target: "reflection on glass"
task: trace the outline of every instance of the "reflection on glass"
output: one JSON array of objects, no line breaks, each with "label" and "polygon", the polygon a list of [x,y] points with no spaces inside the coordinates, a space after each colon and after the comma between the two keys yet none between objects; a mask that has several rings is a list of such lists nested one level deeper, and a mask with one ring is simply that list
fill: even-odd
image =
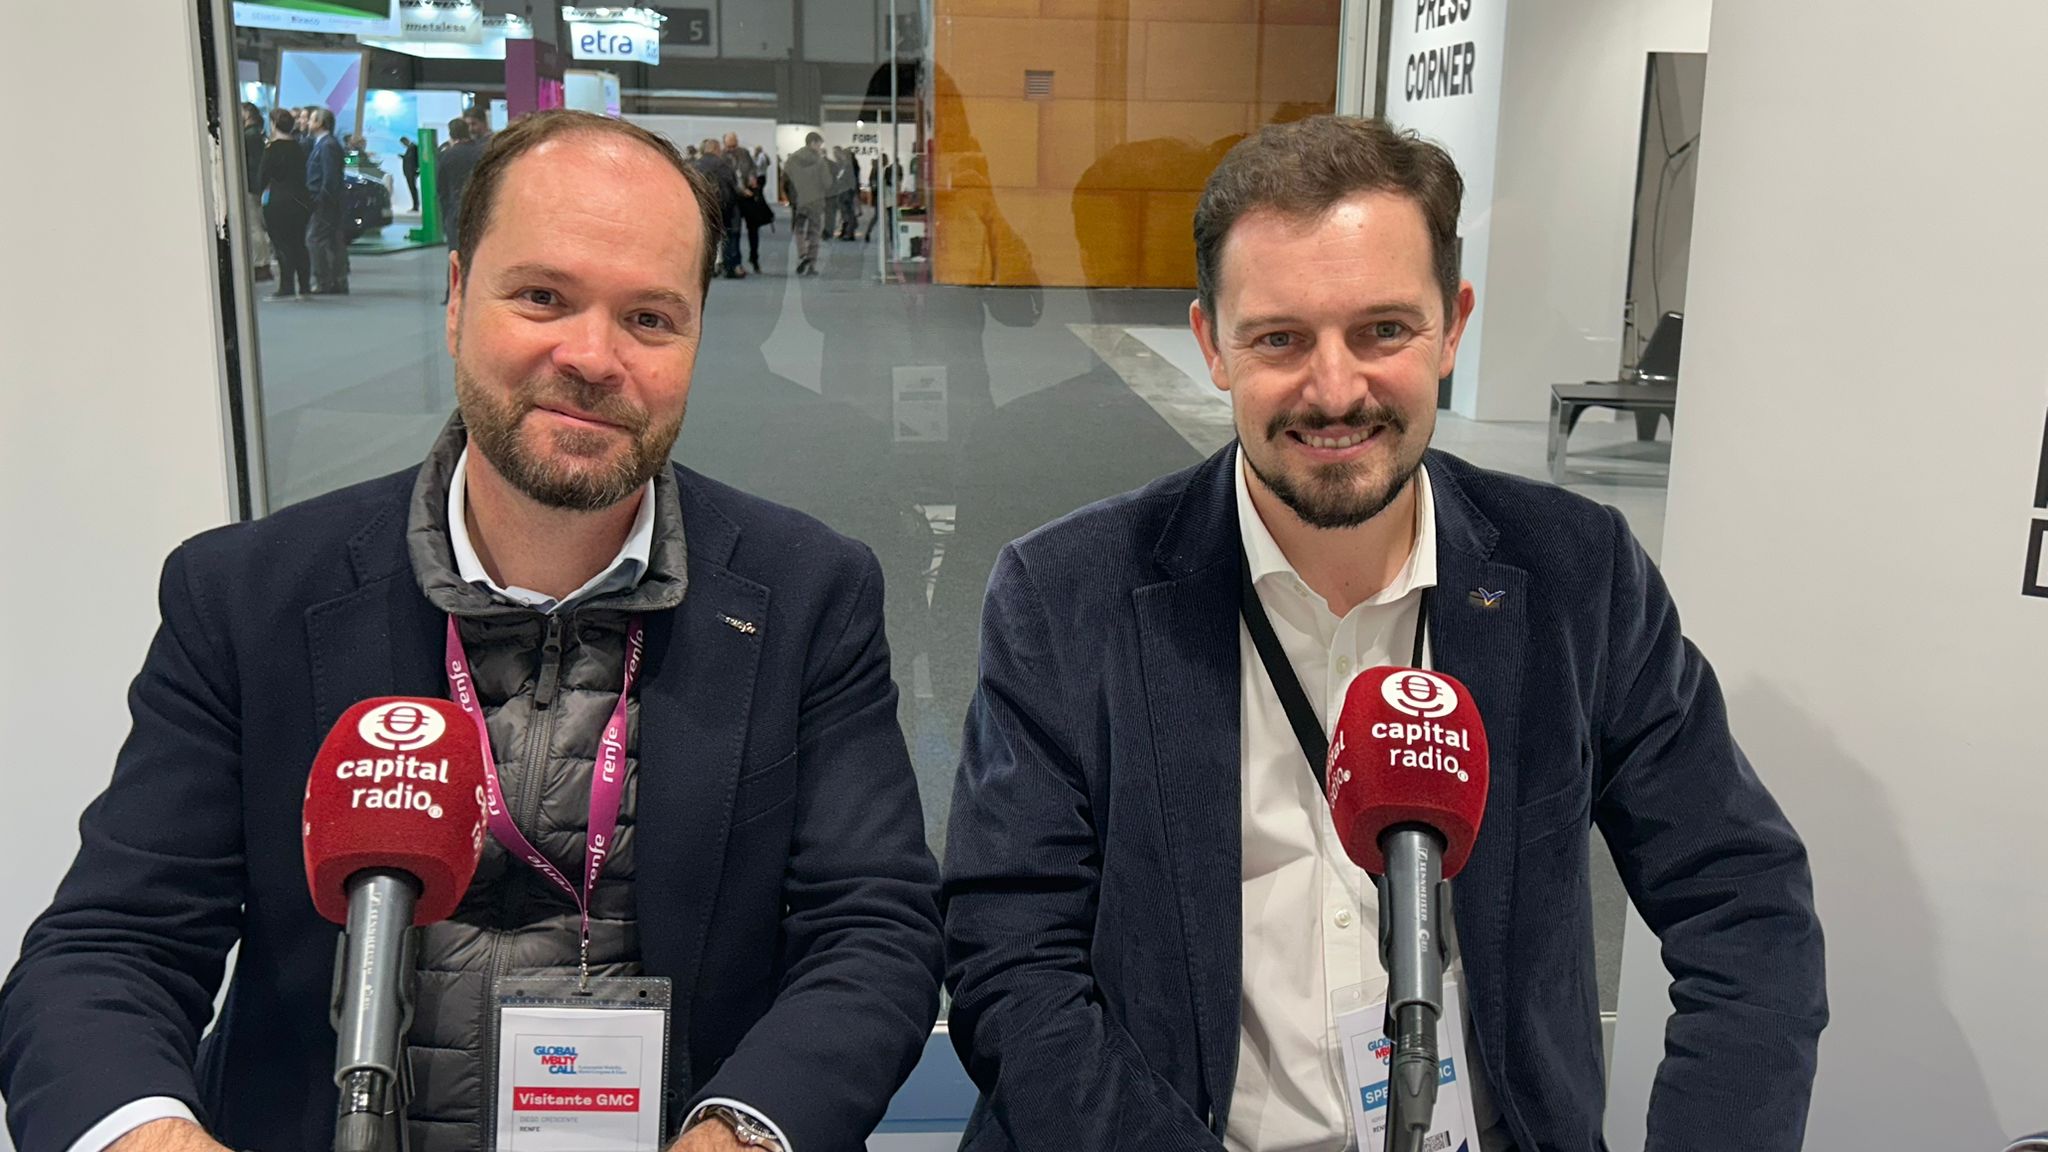
[{"label": "reflection on glass", "polygon": [[[713,284],[679,460],[704,474],[809,512],[874,549],[886,574],[888,629],[904,724],[935,845],[942,845],[961,722],[974,682],[981,596],[999,548],[1051,519],[1194,462],[1228,438],[1227,404],[1156,333],[1184,327],[1194,276],[1190,219],[1199,189],[1222,151],[1260,124],[1329,110],[1335,93],[1338,5],[1334,0],[934,0],[927,29],[911,3],[898,4],[899,59],[888,61],[887,0],[789,5],[790,41],[815,51],[788,68],[784,32],[760,32],[757,58],[729,4],[721,57],[665,52],[659,65],[567,59],[567,67],[614,77],[624,114],[686,147],[731,133],[758,162],[760,274]],[[350,244],[350,295],[273,302],[274,255],[256,306],[272,508],[418,462],[454,403],[443,305],[448,251],[413,203],[406,143],[422,148],[418,198],[431,211],[451,121],[474,109],[481,132],[503,126],[506,70],[502,21],[486,13],[475,44],[237,29],[244,87],[266,117],[277,102],[287,53],[361,54],[361,89],[285,100],[355,103],[349,169],[368,199]],[[824,240],[818,277],[796,277],[783,164],[811,130],[851,155],[853,240]],[[849,45],[873,42],[870,59],[848,64]]]}]

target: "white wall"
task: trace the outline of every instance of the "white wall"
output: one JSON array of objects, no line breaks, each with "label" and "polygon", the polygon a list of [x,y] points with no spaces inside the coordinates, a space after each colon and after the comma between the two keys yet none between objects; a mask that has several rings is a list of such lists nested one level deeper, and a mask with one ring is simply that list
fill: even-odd
[{"label": "white wall", "polygon": [[1509,13],[1497,152],[1492,179],[1492,225],[1485,289],[1487,357],[1478,368],[1477,386],[1458,398],[1459,411],[1487,420],[1539,420],[1546,417],[1552,383],[1612,377],[1619,367],[1647,56],[1653,52],[1706,52],[1711,0],[1547,0],[1539,5],[1515,5]]},{"label": "white wall", "polygon": [[[1689,293],[1684,424],[1675,444],[1664,558],[1690,633],[1720,670],[1738,737],[1810,846],[1827,946],[1833,1021],[1824,1036],[1807,1148],[1998,1150],[2007,1137],[2048,1127],[2048,770],[2041,700],[2048,677],[2048,601],[2020,596],[2034,492],[2048,387],[2037,331],[2048,307],[2047,161],[2039,147],[2039,60],[2048,54],[2048,8],[2033,0],[1986,0],[1963,17],[1910,0],[1789,0],[1715,7]],[[1634,923],[1626,948],[1607,1131],[1616,1152],[1641,1149],[1643,1108],[1669,1005],[1652,938]]]},{"label": "white wall", "polygon": [[[76,848],[75,816],[104,785],[127,724],[124,695],[157,621],[155,585],[162,559],[179,540],[230,517],[212,298],[207,288],[213,254],[204,205],[189,5],[142,4],[124,10],[116,35],[98,37],[89,58],[68,52],[16,51],[0,81],[0,155],[34,157],[65,180],[0,184],[0,207],[11,221],[0,289],[0,473],[0,599],[9,609],[0,651],[0,784],[8,797],[0,815],[0,954],[10,967],[27,921],[43,906]],[[18,44],[64,44],[75,34],[75,16],[63,5],[10,7],[9,36]]]},{"label": "white wall", "polygon": [[[1449,25],[1427,26],[1415,4],[1395,3],[1389,41],[1383,117],[1399,127],[1411,129],[1446,148],[1457,166],[1466,187],[1459,227],[1462,277],[1475,285],[1478,304],[1465,332],[1453,378],[1452,405],[1461,415],[1475,416],[1493,293],[1489,285],[1489,249],[1493,228],[1496,139],[1501,123],[1503,64],[1509,30],[1508,0],[1472,0],[1467,16]],[[1469,92],[1411,91],[1410,63],[1425,53],[1470,43],[1473,49]]]}]

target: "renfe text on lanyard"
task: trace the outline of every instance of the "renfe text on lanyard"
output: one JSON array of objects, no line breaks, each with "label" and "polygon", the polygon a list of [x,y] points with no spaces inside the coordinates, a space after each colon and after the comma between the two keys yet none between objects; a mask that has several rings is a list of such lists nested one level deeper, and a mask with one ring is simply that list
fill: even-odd
[{"label": "renfe text on lanyard", "polygon": [[476,694],[472,672],[453,616],[447,623],[446,667],[451,697],[477,729],[483,756],[488,827],[501,845],[566,892],[579,908],[579,987],[587,989],[591,901],[597,879],[613,847],[624,793],[628,731],[628,703],[640,669],[644,646],[643,622],[636,615],[628,623],[623,681],[616,705],[603,731],[592,774],[586,840],[584,879],[581,891],[520,832],[508,813],[485,715]]}]

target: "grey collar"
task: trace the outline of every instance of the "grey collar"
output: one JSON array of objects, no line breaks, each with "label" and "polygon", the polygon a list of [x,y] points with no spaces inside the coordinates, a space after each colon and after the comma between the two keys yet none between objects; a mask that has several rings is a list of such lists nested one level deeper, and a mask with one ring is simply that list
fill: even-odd
[{"label": "grey collar", "polygon": [[[419,469],[410,502],[406,532],[407,551],[423,594],[438,610],[462,618],[505,618],[536,615],[536,609],[499,598],[481,586],[460,579],[450,541],[446,502],[455,464],[468,440],[460,412],[452,415]],[[598,609],[628,613],[647,613],[673,609],[682,602],[687,584],[687,548],[675,470],[664,467],[653,477],[655,505],[652,545],[647,570],[636,585],[579,603],[573,610]]]}]

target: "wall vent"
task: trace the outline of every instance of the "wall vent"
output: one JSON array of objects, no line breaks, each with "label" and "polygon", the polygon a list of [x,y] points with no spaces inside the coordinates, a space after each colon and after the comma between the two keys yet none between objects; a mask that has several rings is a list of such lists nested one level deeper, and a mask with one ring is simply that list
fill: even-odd
[{"label": "wall vent", "polygon": [[1049,100],[1053,98],[1053,88],[1054,72],[1050,70],[1026,70],[1025,75],[1025,98],[1032,100]]}]

